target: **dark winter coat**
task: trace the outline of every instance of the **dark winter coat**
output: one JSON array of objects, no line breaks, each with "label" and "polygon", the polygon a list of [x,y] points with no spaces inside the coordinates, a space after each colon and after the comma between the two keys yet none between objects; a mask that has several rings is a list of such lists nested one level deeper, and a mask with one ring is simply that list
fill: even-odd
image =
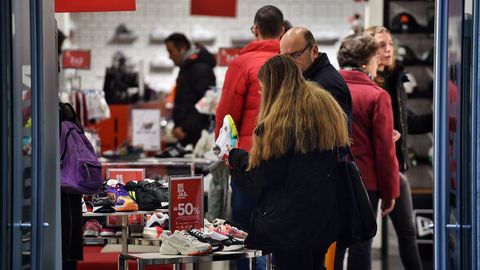
[{"label": "dark winter coat", "polygon": [[216,64],[215,57],[204,48],[199,48],[187,57],[180,66],[180,70],[176,82],[176,91],[172,116],[176,127],[181,127],[186,134],[186,138],[180,142],[184,145],[197,142],[203,129],[208,129],[209,125],[209,116],[201,114],[196,110],[195,105],[204,95],[210,86],[216,86],[216,78],[213,69]]},{"label": "dark winter coat", "polygon": [[406,107],[407,95],[403,84],[409,81],[403,66],[397,62],[394,70],[390,72],[379,72],[378,74],[384,81],[381,85],[390,95],[392,103],[394,122],[394,129],[401,133],[401,137],[396,143],[396,154],[399,164],[399,169],[403,172],[408,169],[408,155],[407,134],[419,134],[431,132],[433,129],[433,114],[421,115],[416,115]]},{"label": "dark winter coat", "polygon": [[325,53],[321,53],[308,69],[304,72],[304,76],[307,80],[316,82],[319,85],[333,95],[344,111],[348,118],[348,125],[351,131],[352,111],[352,100],[350,92],[347,85],[345,81],[339,73],[331,64],[328,57]]},{"label": "dark winter coat", "polygon": [[256,168],[246,171],[248,164],[248,153],[240,149],[234,149],[230,152],[229,161],[232,168],[232,179],[242,188],[257,192],[258,198],[252,216],[248,236],[246,240],[247,247],[271,251],[276,251],[290,249],[305,249],[313,248],[326,251],[330,244],[336,240],[339,226],[339,212],[337,208],[337,155],[335,151],[318,152],[320,151],[303,154],[288,153],[279,158],[274,158],[263,162]]}]

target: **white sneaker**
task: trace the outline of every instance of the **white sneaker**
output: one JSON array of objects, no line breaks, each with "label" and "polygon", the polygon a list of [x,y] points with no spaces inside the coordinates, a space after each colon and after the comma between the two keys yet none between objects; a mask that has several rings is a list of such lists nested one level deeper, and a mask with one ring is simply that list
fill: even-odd
[{"label": "white sneaker", "polygon": [[161,243],[160,252],[161,254],[170,255],[175,255],[179,254],[186,255],[197,255],[210,254],[212,251],[212,247],[210,244],[201,242],[196,238],[187,232],[188,231],[175,231],[172,235],[164,234],[163,236],[162,245]]},{"label": "white sneaker", "polygon": [[169,217],[168,214],[164,214],[160,212],[158,212],[150,215],[150,216],[146,222],[145,227],[147,228],[152,227],[159,226],[163,227],[164,224]]},{"label": "white sneaker", "polygon": [[234,148],[238,140],[238,132],[232,117],[227,114],[224,118],[222,127],[221,127],[219,135],[213,147],[213,150],[219,159],[224,160],[228,159],[229,151]]},{"label": "white sneaker", "polygon": [[162,227],[158,226],[153,226],[155,227],[147,227],[143,228],[142,236],[145,238],[152,239],[162,239],[162,234],[164,231]]}]

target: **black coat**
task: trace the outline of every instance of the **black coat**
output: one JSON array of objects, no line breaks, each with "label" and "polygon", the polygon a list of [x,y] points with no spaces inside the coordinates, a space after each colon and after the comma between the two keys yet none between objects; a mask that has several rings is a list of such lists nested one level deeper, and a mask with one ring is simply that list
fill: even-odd
[{"label": "black coat", "polygon": [[432,132],[433,128],[433,114],[421,115],[416,115],[406,107],[407,95],[403,84],[409,81],[403,66],[397,62],[394,70],[390,72],[379,72],[378,74],[384,81],[381,86],[388,92],[391,98],[394,121],[394,129],[400,132],[402,136],[400,138],[396,143],[396,154],[399,164],[400,171],[403,172],[408,169],[408,155],[407,134],[419,134]]},{"label": "black coat", "polygon": [[181,64],[176,83],[176,93],[174,101],[174,108],[172,114],[173,119],[176,127],[181,127],[186,134],[186,139],[180,142],[184,145],[191,143],[195,144],[199,140],[202,129],[208,129],[209,125],[209,116],[201,114],[196,110],[195,105],[204,95],[210,86],[216,86],[216,78],[213,69],[216,65],[216,61],[213,55],[203,48],[199,48],[192,54]]},{"label": "black coat", "polygon": [[247,172],[248,160],[248,153],[240,149],[234,149],[230,152],[229,161],[232,168],[232,179],[243,189],[255,191],[258,198],[253,212],[246,242],[247,247],[271,251],[295,249],[309,249],[313,248],[326,251],[332,242],[336,241],[338,233],[339,221],[339,212],[337,208],[337,154],[333,151],[302,154],[289,153],[281,157],[262,162],[260,166]]},{"label": "black coat", "polygon": [[304,76],[307,80],[315,82],[326,90],[333,95],[344,111],[348,118],[348,122],[349,130],[351,130],[352,112],[352,100],[350,92],[348,87],[344,79],[339,73],[331,64],[328,57],[325,53],[321,53],[308,69],[304,72]]}]

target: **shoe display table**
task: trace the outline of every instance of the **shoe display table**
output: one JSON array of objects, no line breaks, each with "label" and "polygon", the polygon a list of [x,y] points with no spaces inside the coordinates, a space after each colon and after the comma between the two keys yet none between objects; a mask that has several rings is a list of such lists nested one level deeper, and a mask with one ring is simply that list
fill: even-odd
[{"label": "shoe display table", "polygon": [[244,259],[249,259],[250,261],[251,269],[255,269],[256,262],[256,258],[266,256],[266,269],[271,270],[270,254],[265,254],[259,250],[242,249],[244,250],[232,251],[219,251],[208,255],[194,256],[172,255],[163,255],[159,253],[149,253],[127,254],[120,254],[118,261],[118,270],[128,270],[128,261],[133,260],[137,261],[137,270],[144,270],[146,265],[155,265],[174,264],[174,270],[180,270],[182,264],[193,264],[195,270],[198,263]]},{"label": "shoe display table", "polygon": [[96,217],[117,216],[121,216],[122,222],[122,234],[121,241],[122,249],[121,254],[128,254],[128,240],[129,236],[128,221],[128,215],[142,214],[142,215],[151,213],[158,212],[168,213],[168,209],[157,209],[159,210],[151,211],[145,211],[125,212],[103,213],[83,213],[83,217]]}]

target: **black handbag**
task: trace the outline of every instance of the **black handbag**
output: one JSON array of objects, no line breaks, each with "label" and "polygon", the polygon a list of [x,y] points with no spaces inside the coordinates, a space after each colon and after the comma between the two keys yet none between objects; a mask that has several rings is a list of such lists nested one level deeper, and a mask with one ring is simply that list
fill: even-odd
[{"label": "black handbag", "polygon": [[365,241],[373,238],[376,234],[377,229],[376,218],[359,170],[355,162],[352,154],[350,148],[337,149],[338,157],[339,180],[338,191],[338,205],[340,213],[341,228],[338,239],[338,243],[347,247],[355,243]]}]

